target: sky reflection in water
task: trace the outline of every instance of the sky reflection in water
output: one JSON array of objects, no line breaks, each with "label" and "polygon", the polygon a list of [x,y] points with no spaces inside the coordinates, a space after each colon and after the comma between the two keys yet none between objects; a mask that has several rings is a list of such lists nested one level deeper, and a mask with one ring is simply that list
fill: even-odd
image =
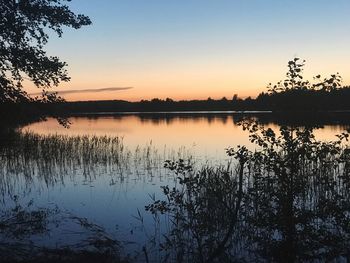
[{"label": "sky reflection in water", "polygon": [[[123,242],[138,242],[135,249],[139,249],[148,240],[144,231],[152,231],[152,216],[144,212],[144,206],[152,202],[149,195],[155,193],[157,198],[162,198],[160,186],[174,184],[174,175],[162,168],[164,160],[168,158],[185,158],[192,155],[198,163],[221,164],[226,164],[229,159],[225,152],[226,147],[249,144],[248,133],[237,124],[237,117],[231,114],[207,114],[152,115],[148,114],[136,115],[130,115],[122,115],[91,117],[77,117],[69,118],[72,124],[70,128],[66,129],[61,126],[53,119],[28,125],[21,130],[46,135],[50,134],[81,135],[105,135],[122,137],[124,145],[133,153],[138,150],[149,146],[157,160],[157,165],[150,170],[145,169],[142,165],[123,172],[117,176],[110,171],[103,172],[89,179],[84,176],[82,171],[78,171],[76,176],[62,175],[63,180],[49,186],[41,178],[35,178],[29,185],[23,180],[16,188],[13,193],[22,197],[22,201],[34,200],[35,205],[42,208],[52,203],[65,210],[90,220],[105,227],[110,232],[115,234],[117,239]],[[323,140],[335,140],[335,135],[343,131],[346,126],[336,125],[327,125],[315,132],[316,137]],[[56,233],[49,238],[53,245],[57,242],[67,242],[67,238],[61,230],[56,230]],[[132,216],[137,215],[138,208],[144,218],[144,225],[151,228],[140,231],[140,222]],[[279,126],[271,122],[268,126],[277,131]],[[44,243],[49,242],[44,238]],[[249,147],[254,147],[251,143]]]}]

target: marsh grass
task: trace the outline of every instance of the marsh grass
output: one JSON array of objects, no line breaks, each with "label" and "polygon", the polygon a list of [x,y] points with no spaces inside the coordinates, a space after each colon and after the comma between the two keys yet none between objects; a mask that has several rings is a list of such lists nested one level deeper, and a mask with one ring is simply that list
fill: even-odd
[{"label": "marsh grass", "polygon": [[[165,158],[180,158],[189,153],[184,148],[177,151],[164,148],[162,152],[150,143],[132,150],[124,146],[123,138],[103,136],[81,136],[43,135],[10,131],[3,136],[0,142],[0,191],[2,198],[0,220],[1,255],[7,255],[8,260],[15,259],[20,262],[23,258],[30,261],[32,256],[39,255],[35,260],[40,260],[46,257],[52,258],[53,263],[61,257],[68,261],[73,258],[98,257],[107,260],[101,262],[117,262],[121,261],[119,256],[121,247],[114,235],[108,235],[102,227],[91,222],[87,219],[56,208],[48,204],[42,208],[34,207],[31,202],[27,203],[27,197],[32,196],[36,199],[37,193],[33,193],[43,188],[49,191],[58,185],[63,186],[71,184],[93,185],[95,181],[106,183],[106,187],[110,185],[127,185],[132,180],[138,183],[151,183],[155,180],[173,180],[171,175],[164,169],[163,164]],[[74,236],[75,243],[71,243],[69,238],[55,247],[42,245],[40,240],[50,240],[49,236],[59,234],[64,228],[68,236]],[[10,205],[14,202],[14,206]]]},{"label": "marsh grass", "polygon": [[160,151],[150,143],[132,150],[128,149],[123,143],[123,139],[118,137],[98,136],[76,136],[54,135],[39,135],[31,133],[20,133],[12,133],[0,147],[0,191],[3,197],[11,192],[12,189],[17,189],[21,186],[23,191],[32,185],[39,182],[47,186],[53,186],[56,184],[65,184],[65,180],[74,180],[78,178],[88,183],[93,182],[97,177],[106,176],[110,179],[110,184],[122,183],[131,178],[134,180],[143,180],[148,177],[160,177],[169,175],[163,167],[163,163],[166,158],[183,158],[185,154],[189,158],[189,152],[183,149],[176,152],[165,149]]}]

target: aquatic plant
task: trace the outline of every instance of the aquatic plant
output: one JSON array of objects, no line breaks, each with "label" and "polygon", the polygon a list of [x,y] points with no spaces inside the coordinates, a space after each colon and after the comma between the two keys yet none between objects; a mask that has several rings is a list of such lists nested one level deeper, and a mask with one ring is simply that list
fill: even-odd
[{"label": "aquatic plant", "polygon": [[98,176],[106,176],[110,178],[110,184],[124,181],[128,178],[139,179],[146,177],[163,176],[167,174],[162,165],[165,158],[178,158],[186,155],[189,158],[188,152],[183,151],[173,152],[164,150],[161,154],[151,143],[133,150],[128,149],[123,143],[123,139],[118,137],[98,136],[77,136],[55,135],[40,135],[31,133],[13,132],[7,135],[5,140],[0,143],[0,193],[3,197],[14,190],[21,188],[22,192],[29,191],[31,185],[35,184],[42,185],[45,187],[52,186],[59,183],[64,184],[65,180],[73,180],[77,178],[86,182],[93,182]]}]

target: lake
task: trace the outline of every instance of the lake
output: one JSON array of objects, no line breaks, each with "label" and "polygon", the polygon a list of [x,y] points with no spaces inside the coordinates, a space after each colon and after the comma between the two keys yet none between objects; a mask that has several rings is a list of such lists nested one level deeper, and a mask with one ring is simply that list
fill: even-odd
[{"label": "lake", "polygon": [[[169,151],[176,152],[185,150],[190,154],[197,158],[210,161],[221,161],[227,159],[225,148],[241,145],[250,145],[247,131],[243,131],[242,127],[238,125],[238,121],[242,118],[241,114],[229,112],[184,112],[182,113],[157,113],[97,115],[81,117],[75,117],[69,118],[72,125],[67,129],[59,125],[55,119],[49,119],[45,121],[32,124],[23,128],[22,131],[30,131],[39,134],[87,135],[100,135],[116,136],[122,138],[126,146],[131,149],[148,145],[153,145],[159,152]],[[321,129],[316,130],[315,135],[322,140],[332,140],[336,139],[335,135],[340,133],[350,126],[340,123],[335,123],[331,124],[327,124]],[[278,131],[279,125],[272,117],[265,126]],[[253,113],[245,117],[257,119],[259,117],[259,113]],[[266,115],[266,112],[260,115]]]},{"label": "lake", "polygon": [[[102,227],[111,235],[120,242],[124,253],[133,257],[137,261],[141,261],[140,250],[149,243],[150,238],[154,233],[154,217],[143,208],[153,201],[151,197],[163,199],[160,186],[176,184],[176,175],[171,171],[163,167],[165,160],[189,159],[196,165],[226,166],[233,159],[226,154],[226,148],[246,145],[253,150],[255,146],[249,142],[248,133],[237,123],[243,116],[237,113],[217,112],[213,113],[203,112],[197,113],[122,114],[102,115],[91,115],[68,118],[71,123],[69,130],[61,126],[54,119],[33,123],[21,128],[22,133],[28,132],[40,135],[93,136],[121,137],[124,164],[115,166],[107,160],[105,165],[92,163],[88,171],[80,163],[66,164],[69,158],[60,156],[64,163],[50,160],[50,167],[46,167],[45,161],[24,158],[15,162],[23,165],[23,169],[11,169],[7,165],[2,165],[2,179],[1,184],[4,207],[11,207],[15,202],[12,196],[16,196],[21,204],[33,203],[36,208],[56,207],[71,218],[76,215]],[[81,238],[79,224],[66,220],[58,225],[50,222],[52,229],[50,234],[30,236],[30,240],[38,244],[57,246],[77,243]],[[316,138],[326,141],[336,139],[335,135],[344,131],[349,126],[339,123],[327,124],[315,132]],[[265,126],[277,131],[280,123],[272,121],[265,122]],[[247,116],[259,121],[259,113],[254,113]],[[157,249],[154,248],[154,258],[157,258]],[[52,172],[52,177],[46,174]]]}]

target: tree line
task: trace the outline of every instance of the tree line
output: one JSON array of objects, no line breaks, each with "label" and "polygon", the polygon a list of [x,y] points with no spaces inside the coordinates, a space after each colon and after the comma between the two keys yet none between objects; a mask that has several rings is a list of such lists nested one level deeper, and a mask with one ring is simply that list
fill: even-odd
[{"label": "tree line", "polygon": [[150,100],[142,100],[138,102],[132,102],[120,100],[96,101],[62,102],[64,103],[47,105],[50,108],[58,112],[65,114],[103,112],[142,112],[165,111],[266,111],[281,112],[316,111],[346,111],[350,110],[350,87],[346,86],[331,91],[321,90],[289,90],[275,93],[265,92],[260,93],[256,98],[246,97],[248,98],[240,98],[234,95],[232,99],[223,98],[217,100],[209,98],[206,100],[184,100],[176,101],[169,98],[163,100],[158,98]]}]

